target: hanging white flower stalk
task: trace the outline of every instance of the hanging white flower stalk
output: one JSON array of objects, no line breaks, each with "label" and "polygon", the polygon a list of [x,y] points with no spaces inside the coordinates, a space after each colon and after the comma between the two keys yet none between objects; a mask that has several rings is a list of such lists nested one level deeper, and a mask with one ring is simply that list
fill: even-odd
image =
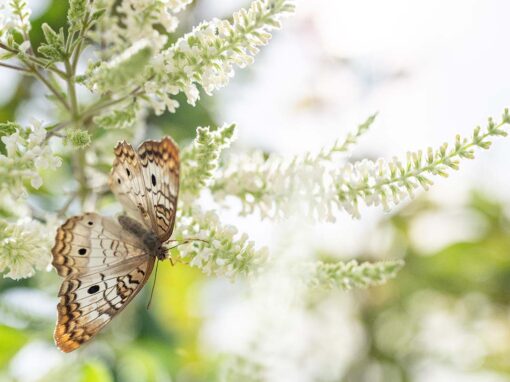
[{"label": "hanging white flower stalk", "polygon": [[218,167],[221,152],[230,146],[235,139],[236,125],[225,125],[213,131],[210,127],[198,127],[196,131],[197,135],[194,142],[183,150],[181,161],[182,163],[180,193],[181,191],[180,203],[184,209],[188,208],[199,195],[201,191],[209,182],[214,177],[214,172]]},{"label": "hanging white flower stalk", "polygon": [[490,120],[484,132],[478,126],[469,139],[457,136],[454,145],[444,144],[438,149],[429,148],[425,151],[409,152],[405,161],[395,158],[390,161],[380,159],[375,162],[367,159],[339,166],[332,161],[332,154],[338,150],[324,150],[318,155],[306,154],[289,162],[275,156],[266,159],[262,153],[232,158],[220,172],[211,187],[216,199],[221,202],[229,196],[237,197],[242,203],[242,214],[249,214],[258,211],[264,218],[284,218],[290,216],[297,209],[301,214],[304,210],[310,218],[322,221],[333,221],[342,209],[355,218],[360,218],[359,205],[362,200],[369,206],[382,205],[387,211],[408,197],[413,197],[416,190],[420,188],[427,190],[433,183],[432,176],[448,176],[449,171],[458,169],[460,160],[474,158],[474,148],[486,149],[490,147],[490,138],[507,135],[503,127],[510,123],[510,117],[506,109],[502,119],[499,125]]},{"label": "hanging white flower stalk", "polygon": [[510,124],[510,116],[507,108],[503,114],[501,122],[497,124],[490,118],[484,132],[479,126],[474,130],[472,136],[468,138],[463,138],[458,134],[453,145],[445,143],[438,149],[433,149],[429,147],[426,151],[408,152],[405,161],[395,158],[390,161],[380,159],[375,162],[366,159],[358,162],[348,164],[342,168],[332,172],[331,176],[334,181],[336,190],[336,196],[335,203],[355,217],[359,217],[359,203],[362,199],[368,207],[382,205],[387,211],[408,197],[413,198],[416,190],[421,188],[427,190],[433,183],[431,177],[436,176],[448,177],[450,170],[458,170],[461,159],[474,159],[474,148],[488,149],[491,145],[490,139],[499,136],[507,136],[504,126]]},{"label": "hanging white flower stalk", "polygon": [[222,225],[216,211],[203,212],[198,206],[182,212],[178,219],[179,223],[176,227],[176,231],[173,237],[182,243],[188,239],[196,239],[187,244],[179,246],[178,255],[190,265],[199,268],[208,275],[220,275],[232,279],[241,276],[251,276],[259,272],[268,259],[268,251],[266,247],[256,249],[253,241],[249,240],[247,234],[239,234],[236,227],[229,225]]},{"label": "hanging white flower stalk", "polygon": [[253,62],[253,56],[258,53],[260,46],[266,45],[271,37],[270,31],[280,27],[280,18],[294,9],[292,2],[287,0],[257,0],[252,3],[248,10],[243,9],[233,14],[233,21],[215,19],[211,21],[202,23],[190,33],[182,37],[171,47],[156,57],[150,79],[145,84],[145,92],[151,99],[151,103],[157,113],[162,113],[166,107],[170,112],[174,112],[178,104],[174,97],[178,93],[185,92],[188,103],[194,106],[199,97],[198,84],[209,95],[215,90],[225,86],[234,74],[234,66],[245,67]]},{"label": "hanging white flower stalk", "polygon": [[390,279],[395,278],[398,272],[404,266],[404,262],[400,260],[392,261],[382,261],[374,263],[364,262],[360,264],[357,261],[353,260],[348,262],[321,262],[323,261],[312,262],[308,264],[298,265],[298,270],[304,282],[312,288],[323,289],[333,289],[338,288],[346,290],[365,288],[386,283]]},{"label": "hanging white flower stalk", "polygon": [[198,239],[179,247],[178,253],[181,258],[192,266],[200,268],[204,273],[224,276],[231,279],[242,276],[249,276],[258,273],[266,263],[268,259],[268,252],[267,248],[256,249],[254,242],[249,240],[247,234],[239,234],[235,226],[227,225],[222,225],[215,211],[203,211],[197,205],[196,200],[204,188],[213,177],[215,171],[218,166],[221,152],[230,146],[235,139],[235,124],[223,126],[215,130],[208,127],[197,127],[197,136],[193,143],[184,149],[182,153],[181,186],[179,205],[180,216],[174,237],[181,242],[189,238]]},{"label": "hanging white flower stalk", "polygon": [[335,206],[333,202],[335,195],[335,190],[331,182],[327,182],[326,174],[330,171],[338,154],[346,153],[370,127],[376,118],[372,115],[353,132],[348,134],[345,139],[336,141],[332,146],[323,149],[317,154],[307,153],[303,155],[294,157],[291,161],[285,161],[280,157],[272,155],[268,158],[261,152],[255,152],[251,155],[245,156],[232,156],[225,166],[221,168],[210,187],[216,200],[222,204],[228,196],[235,196],[241,200],[242,204],[241,215],[247,215],[258,211],[262,217],[281,219],[291,215],[293,211],[321,220],[334,221]]}]

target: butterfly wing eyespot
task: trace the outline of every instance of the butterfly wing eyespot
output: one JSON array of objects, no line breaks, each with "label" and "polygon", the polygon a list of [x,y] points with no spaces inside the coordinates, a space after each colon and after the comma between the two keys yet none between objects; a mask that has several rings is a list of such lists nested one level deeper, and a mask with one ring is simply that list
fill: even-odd
[{"label": "butterfly wing eyespot", "polygon": [[59,302],[57,306],[58,317],[54,335],[57,346],[64,352],[73,351],[92,338],[124,308],[145,285],[153,269],[155,257],[149,254],[137,236],[127,231],[115,220],[95,214],[87,214],[70,218],[58,229],[54,246],[52,250],[53,264],[59,275],[65,277],[59,292]]},{"label": "butterfly wing eyespot", "polygon": [[144,223],[146,227],[155,233],[162,242],[169,239],[174,228],[179,185],[179,172],[180,164],[178,147],[171,138],[166,137],[159,141],[149,140],[142,143],[136,151],[127,142],[121,142],[114,148],[115,158],[109,182],[112,190],[130,216]]},{"label": "butterfly wing eyespot", "polygon": [[149,230],[152,225],[151,217],[147,214],[140,213],[142,210],[147,211],[150,207],[147,192],[142,174],[143,169],[140,163],[138,155],[131,145],[124,141],[118,143],[114,150],[115,157],[109,179],[109,184],[110,188],[123,207],[127,214],[144,224]]},{"label": "butterfly wing eyespot", "polygon": [[179,188],[179,173],[180,167],[179,150],[173,139],[166,137],[159,141],[144,141],[137,150],[143,170],[144,180],[152,208],[150,211],[152,223],[151,229],[157,234],[162,243],[167,241],[171,236],[175,222],[176,211]]}]

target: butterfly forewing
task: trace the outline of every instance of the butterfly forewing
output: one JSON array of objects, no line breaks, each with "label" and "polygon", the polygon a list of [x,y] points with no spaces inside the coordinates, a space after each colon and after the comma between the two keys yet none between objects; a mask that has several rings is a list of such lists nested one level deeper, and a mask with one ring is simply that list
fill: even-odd
[{"label": "butterfly forewing", "polygon": [[124,141],[118,143],[114,150],[115,158],[109,178],[109,184],[112,191],[122,205],[127,214],[144,224],[149,230],[152,225],[151,218],[149,212],[152,207],[148,197],[141,166],[138,155],[131,145]]},{"label": "butterfly forewing", "polygon": [[123,309],[142,288],[151,274],[155,258],[148,253],[139,238],[124,229],[115,220],[91,213],[69,218],[57,231],[56,242],[52,250],[54,266],[59,274],[66,277],[59,291],[58,318],[54,336],[58,347],[65,352],[74,350],[89,340],[119,312]]},{"label": "butterfly forewing", "polygon": [[127,142],[120,142],[115,149],[116,156],[109,181],[111,188],[128,213],[134,218],[144,223],[146,227],[155,233],[162,243],[170,238],[175,221],[176,209],[179,187],[179,151],[172,139],[166,137],[160,141],[145,141],[136,151]]},{"label": "butterfly forewing", "polygon": [[160,141],[145,141],[138,149],[138,153],[143,170],[142,173],[152,208],[152,230],[155,232],[162,242],[168,240],[171,235],[175,222],[176,210],[179,187],[179,152],[177,147],[173,141],[168,137]]}]

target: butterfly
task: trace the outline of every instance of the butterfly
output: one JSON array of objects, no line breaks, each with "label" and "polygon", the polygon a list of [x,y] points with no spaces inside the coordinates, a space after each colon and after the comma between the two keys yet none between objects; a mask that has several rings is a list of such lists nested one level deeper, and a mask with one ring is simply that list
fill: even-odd
[{"label": "butterfly", "polygon": [[156,259],[162,260],[168,257],[164,244],[171,237],[175,221],[179,184],[179,149],[170,137],[166,137],[159,141],[145,141],[136,150],[125,141],[119,142],[114,149],[115,157],[109,180],[109,186],[127,213],[115,219],[94,213],[87,213],[69,218],[57,231],[55,244],[52,250],[53,259],[52,264],[64,279],[59,292],[58,315],[54,336],[56,345],[64,352],[71,352],[92,338],[116,316],[139,293],[151,275]]}]

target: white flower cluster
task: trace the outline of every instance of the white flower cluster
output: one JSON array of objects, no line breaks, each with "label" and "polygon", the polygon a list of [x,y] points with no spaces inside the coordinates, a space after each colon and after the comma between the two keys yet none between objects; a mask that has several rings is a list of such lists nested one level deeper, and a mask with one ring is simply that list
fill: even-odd
[{"label": "white flower cluster", "polygon": [[8,31],[15,30],[24,33],[28,33],[31,28],[30,20],[31,10],[28,6],[26,0],[0,0],[0,37],[2,40],[9,35]]},{"label": "white flower cluster", "polygon": [[319,261],[305,265],[299,266],[304,282],[313,288],[328,289],[338,288],[348,290],[355,288],[366,288],[371,286],[380,285],[395,277],[405,263],[399,260],[393,261],[382,261],[373,263],[365,262],[360,264],[355,260],[347,262],[343,262],[327,263]]},{"label": "white flower cluster", "polygon": [[168,34],[175,32],[178,25],[178,20],[175,14],[183,10],[193,0],[123,0],[119,3],[110,0],[100,2],[96,7],[106,9],[106,14],[101,19],[97,28],[89,34],[93,40],[108,48],[102,53],[108,56],[120,53],[139,40],[147,40],[151,42],[151,46],[154,51],[162,50],[168,40]]},{"label": "white flower cluster", "polygon": [[486,149],[490,147],[490,138],[508,134],[503,130],[504,125],[510,124],[510,115],[505,111],[502,122],[496,125],[491,119],[485,131],[477,127],[469,139],[457,136],[454,144],[450,146],[446,143],[436,150],[429,148],[425,151],[409,152],[405,161],[394,158],[390,161],[380,159],[375,162],[367,159],[339,167],[333,163],[331,155],[335,150],[323,150],[320,155],[315,156],[307,154],[302,158],[297,158],[287,163],[280,158],[271,155],[267,160],[261,152],[248,156],[232,158],[228,164],[219,172],[211,189],[217,201],[223,202],[228,196],[234,196],[241,200],[242,206],[241,214],[249,214],[258,209],[262,217],[273,218],[282,218],[291,215],[296,211],[313,219],[324,221],[334,221],[336,214],[342,209],[356,218],[360,217],[359,205],[361,200],[368,206],[382,206],[387,210],[404,200],[408,196],[413,198],[415,190],[423,187],[426,191],[432,183],[431,176],[447,176],[450,170],[458,170],[460,159],[472,159],[474,155],[474,148]]},{"label": "white flower cluster", "polygon": [[470,138],[463,138],[457,135],[454,145],[444,144],[439,148],[435,150],[429,147],[426,151],[408,152],[405,162],[395,157],[390,161],[380,159],[375,162],[366,159],[353,164],[349,163],[345,166],[332,173],[337,195],[336,201],[339,206],[356,218],[360,218],[359,201],[363,200],[367,206],[377,206],[382,205],[386,211],[403,201],[408,197],[413,198],[416,190],[420,188],[427,190],[433,183],[431,176],[440,176],[447,177],[450,170],[459,170],[460,159],[474,159],[474,148],[488,149],[491,144],[490,138],[508,135],[503,126],[510,124],[509,110],[505,110],[501,122],[496,125],[490,118],[485,131],[482,132],[480,127],[476,128]]},{"label": "white flower cluster", "polygon": [[179,219],[179,223],[176,227],[175,238],[182,243],[192,239],[198,239],[179,246],[179,256],[192,266],[200,268],[203,272],[209,275],[221,275],[231,279],[241,276],[250,276],[256,274],[268,259],[268,251],[266,247],[256,249],[253,241],[249,240],[246,234],[239,235],[237,228],[230,225],[222,225],[216,212],[212,211],[204,212],[197,206],[182,213]]},{"label": "white flower cluster", "polygon": [[5,146],[6,155],[0,154],[0,189],[3,192],[8,192],[16,196],[24,195],[26,191],[23,183],[29,180],[33,188],[39,188],[42,184],[42,179],[38,171],[45,169],[55,169],[61,165],[61,159],[55,156],[45,140],[46,136],[46,131],[40,122],[34,120],[29,128],[22,128],[17,126],[12,134],[3,136],[1,139]]},{"label": "white flower cluster", "polygon": [[[385,211],[389,211],[394,206],[407,199],[407,196],[414,197],[414,191],[420,184],[415,182],[411,179],[407,179],[403,178],[399,180],[391,181],[393,171],[398,168],[403,168],[403,164],[398,158],[394,158],[389,162],[381,158],[374,162],[366,159],[353,163],[348,163],[337,171],[333,175],[337,181],[335,185],[339,199],[340,207],[356,218],[360,218],[359,201],[363,200],[367,206],[377,206],[382,205]],[[427,178],[423,177],[422,186],[426,189],[433,183]]]},{"label": "white flower cluster", "polygon": [[288,162],[277,156],[272,155],[268,158],[261,152],[256,152],[248,156],[233,156],[229,162],[219,171],[214,183],[210,187],[216,200],[221,203],[229,196],[235,196],[241,200],[242,205],[241,215],[248,215],[258,210],[261,217],[281,219],[290,216],[296,211],[313,219],[328,221],[334,221],[337,207],[335,202],[336,196],[333,180],[330,174],[334,168],[332,164],[336,154],[348,152],[361,136],[367,132],[375,120],[376,115],[372,115],[359,125],[355,131],[350,133],[342,140],[337,140],[332,146],[321,149],[318,154],[306,153]]},{"label": "white flower cluster", "polygon": [[0,220],[0,272],[9,271],[3,276],[17,280],[23,278],[31,277],[35,272],[35,270],[44,270],[48,269],[51,259],[50,254],[51,243],[49,231],[44,225],[28,218],[24,218],[15,223],[7,223]]},{"label": "white flower cluster", "polygon": [[129,85],[143,81],[144,69],[149,62],[152,55],[151,41],[142,39],[132,44],[124,51],[107,61],[103,62],[96,67],[89,67],[89,71],[88,75],[84,81],[84,83],[91,91],[103,94],[109,92],[120,90]]},{"label": "white flower cluster", "polygon": [[211,21],[201,23],[191,32],[181,38],[171,47],[155,57],[153,71],[145,86],[146,94],[151,97],[151,103],[156,112],[160,114],[166,109],[173,113],[178,106],[178,102],[172,97],[181,92],[185,93],[189,104],[194,105],[199,98],[199,84],[209,96],[215,90],[225,86],[234,74],[234,66],[245,67],[253,62],[253,56],[259,51],[259,47],[266,44],[271,37],[270,31],[280,27],[280,19],[282,15],[293,11],[293,4],[287,0],[255,0],[248,10],[243,9],[233,14],[233,21],[215,19]]},{"label": "white flower cluster", "polygon": [[258,211],[262,218],[281,219],[292,215],[297,212],[310,218],[319,220],[334,221],[335,205],[334,201],[336,194],[328,173],[329,162],[325,161],[321,158],[314,161],[302,158],[287,162],[274,155],[266,158],[262,152],[256,152],[247,156],[232,156],[226,166],[218,171],[218,175],[211,187],[214,196],[217,201],[223,204],[228,196],[235,196],[241,200],[242,206],[241,215],[248,215]]},{"label": "white flower cluster", "polygon": [[185,208],[193,203],[200,194],[201,190],[208,184],[218,166],[221,152],[230,146],[235,139],[236,125],[225,125],[215,130],[213,130],[208,127],[198,127],[196,137],[192,144],[187,147],[182,153],[181,181],[180,188],[181,191],[180,204]]}]

